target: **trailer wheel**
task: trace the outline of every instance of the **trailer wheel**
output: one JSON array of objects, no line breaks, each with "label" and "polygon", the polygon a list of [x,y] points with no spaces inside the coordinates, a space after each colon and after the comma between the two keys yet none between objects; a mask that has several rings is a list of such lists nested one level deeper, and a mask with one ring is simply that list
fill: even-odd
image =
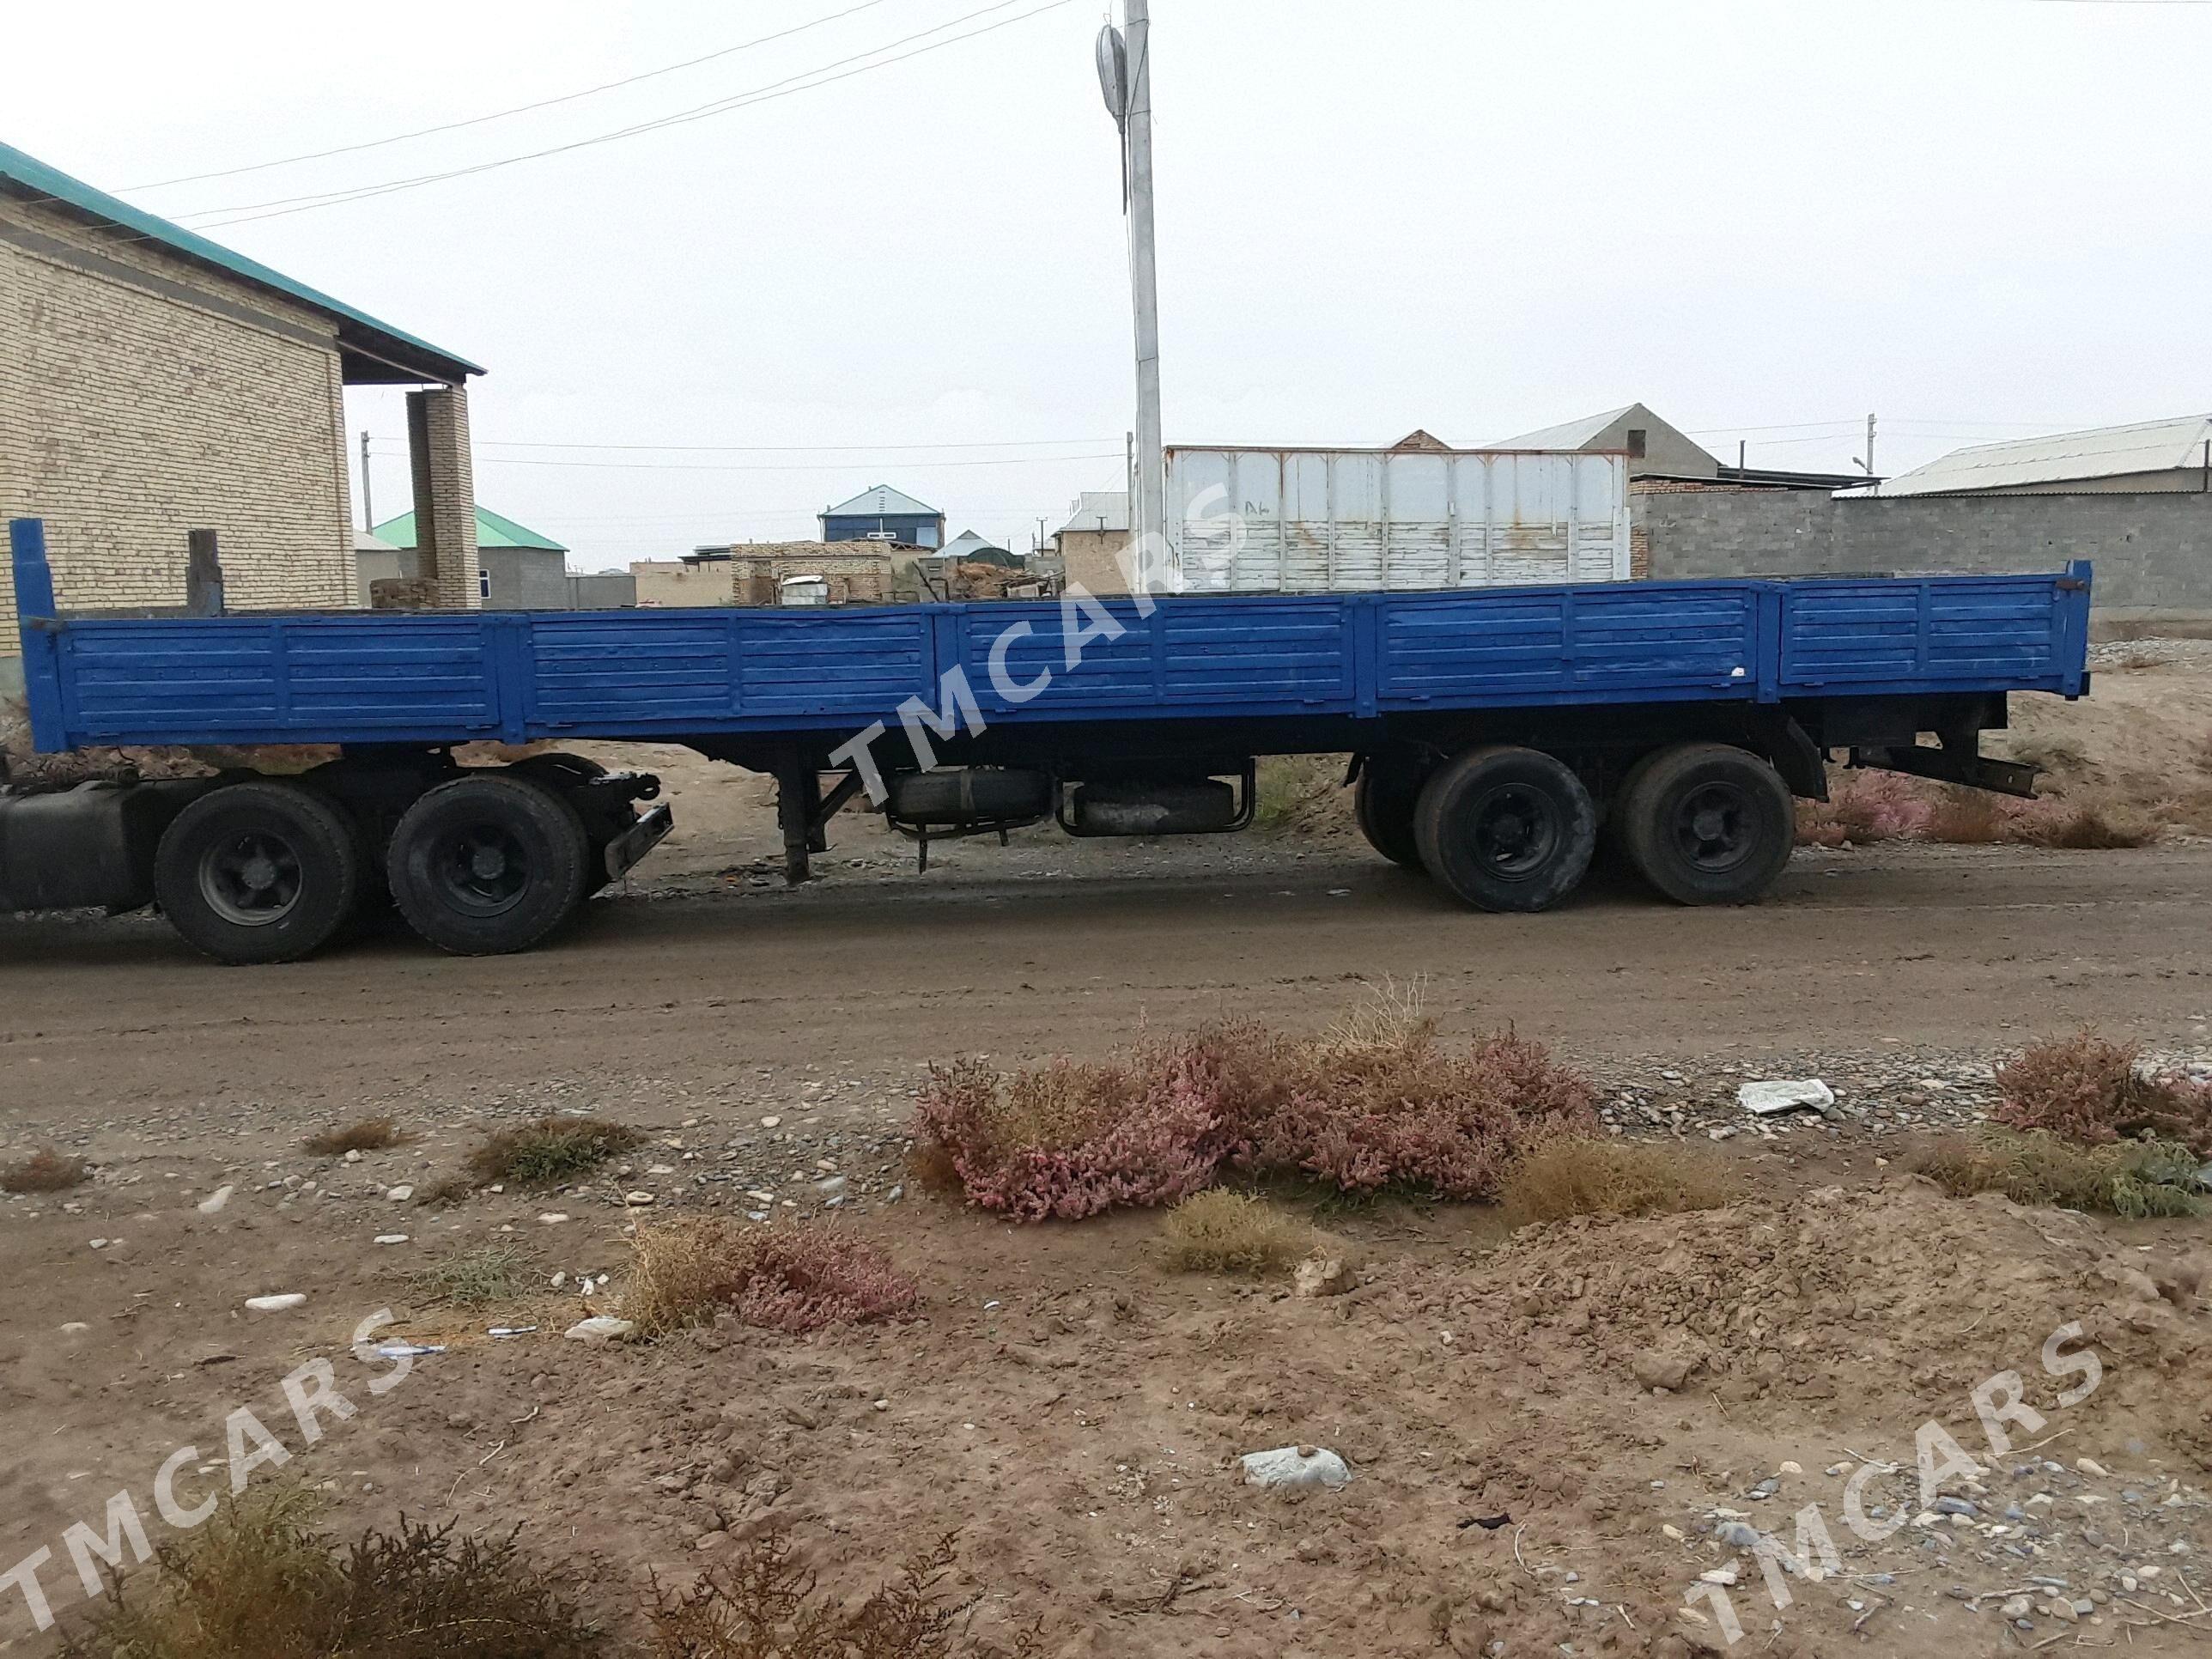
[{"label": "trailer wheel", "polygon": [[1401,867],[1418,872],[1424,868],[1414,831],[1414,816],[1422,781],[1403,771],[1376,768],[1371,761],[1364,764],[1354,787],[1354,813],[1359,830],[1372,848]]},{"label": "trailer wheel", "polygon": [[189,804],[167,826],[156,847],[154,873],[155,897],[173,927],[191,945],[211,957],[231,963],[283,963],[308,956],[328,942],[353,914],[361,878],[357,831],[337,805],[307,789],[285,782],[249,781],[219,787]]},{"label": "trailer wheel", "polygon": [[1533,912],[1550,908],[1575,889],[1587,872],[1595,842],[1596,811],[1587,789],[1571,769],[1548,755],[1528,748],[1484,747],[1456,756],[1431,776],[1421,792],[1413,823],[1423,866],[1441,885],[1466,903],[1495,912]]},{"label": "trailer wheel", "polygon": [[484,955],[518,952],[538,944],[573,915],[585,895],[589,870],[589,840],[574,807],[543,783],[490,770],[440,785],[423,794],[404,814],[392,835],[386,871],[394,899],[409,924],[422,939],[455,955]]},{"label": "trailer wheel", "polygon": [[1664,896],[1686,905],[1747,904],[1763,896],[1789,862],[1795,839],[1794,808],[1788,787],[1771,764],[1748,751],[1723,744],[1694,742],[1667,749],[1638,765],[1618,804],[1622,842],[1638,872]]}]

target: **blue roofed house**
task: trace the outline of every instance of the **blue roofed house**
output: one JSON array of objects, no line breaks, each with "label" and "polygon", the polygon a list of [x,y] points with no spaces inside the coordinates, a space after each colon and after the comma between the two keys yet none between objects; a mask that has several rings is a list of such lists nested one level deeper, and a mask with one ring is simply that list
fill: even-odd
[{"label": "blue roofed house", "polygon": [[819,516],[823,542],[870,540],[933,550],[945,546],[946,522],[943,513],[890,486],[878,484],[840,504],[825,508]]},{"label": "blue roofed house", "polygon": [[[42,519],[60,605],[65,610],[160,610],[183,603],[189,529],[216,530],[231,609],[349,608],[360,605],[342,390],[359,384],[407,385],[415,510],[428,526],[418,604],[465,606],[478,602],[465,383],[477,366],[189,230],[139,210],[13,148],[0,143],[0,517]],[[12,577],[0,560],[0,690],[17,647]]]}]

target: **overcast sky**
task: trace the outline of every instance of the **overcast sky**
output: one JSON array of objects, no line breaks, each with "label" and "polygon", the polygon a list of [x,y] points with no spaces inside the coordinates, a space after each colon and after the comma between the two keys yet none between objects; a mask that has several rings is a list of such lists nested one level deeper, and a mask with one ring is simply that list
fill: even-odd
[{"label": "overcast sky", "polygon": [[[1870,410],[1882,417],[1876,465],[1893,473],[1969,441],[2212,410],[2203,334],[2212,4],[2136,0],[1158,0],[1153,40],[1168,441],[1376,445],[1418,426],[1467,446],[1641,399],[1730,459],[1741,435],[1754,465],[1850,468]],[[93,0],[9,9],[5,140],[206,234],[490,369],[471,389],[480,500],[569,544],[586,569],[730,539],[803,538],[825,503],[890,482],[1018,550],[1083,488],[1120,488],[1133,383],[1116,145],[1091,67],[1099,0],[383,0],[376,7]],[[445,172],[581,140],[758,90],[776,94],[681,125],[336,205],[210,225],[269,203]],[[297,165],[146,187],[479,117],[718,52],[714,60],[538,110]],[[382,440],[373,479],[380,519],[407,505],[397,393],[352,393],[351,423]]]}]

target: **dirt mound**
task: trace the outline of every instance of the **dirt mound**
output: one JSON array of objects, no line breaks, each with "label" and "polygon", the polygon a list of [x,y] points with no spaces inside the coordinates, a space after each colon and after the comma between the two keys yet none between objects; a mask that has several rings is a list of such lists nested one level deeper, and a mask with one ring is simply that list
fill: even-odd
[{"label": "dirt mound", "polygon": [[[1954,1408],[1982,1379],[2004,1370],[2034,1370],[2046,1335],[2073,1322],[2119,1370],[2152,1374],[2203,1358],[2206,1333],[2156,1296],[2142,1298],[2123,1279],[2149,1259],[2122,1257],[2101,1226],[2070,1212],[2024,1209],[1996,1196],[1946,1201],[1918,1177],[1898,1176],[1872,1193],[1825,1188],[1789,1204],[1753,1203],[1689,1215],[1607,1224],[1582,1221],[1521,1231],[1465,1290],[1440,1285],[1421,1309],[1505,1329],[1531,1321],[1540,1336],[1618,1376],[1655,1352],[1686,1367],[1680,1386],[1730,1402],[1782,1396],[1796,1409],[1847,1400],[1852,1411],[1903,1419]],[[2157,1402],[2122,1387],[2115,1399],[2137,1418]],[[2171,1429],[2192,1428],[2184,1413],[2172,1414]]]}]

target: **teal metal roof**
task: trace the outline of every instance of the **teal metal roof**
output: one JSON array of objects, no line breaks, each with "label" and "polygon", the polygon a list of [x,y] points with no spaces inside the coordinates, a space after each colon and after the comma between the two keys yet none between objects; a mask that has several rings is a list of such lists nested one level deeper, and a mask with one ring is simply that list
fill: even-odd
[{"label": "teal metal roof", "polygon": [[[480,367],[372,317],[185,228],[133,207],[4,143],[0,143],[0,186],[54,200],[81,213],[125,229],[244,280],[285,295],[329,316],[337,324],[341,345],[361,356],[367,369],[402,370],[410,378],[458,382],[465,376],[486,372]],[[362,380],[378,378],[372,373],[361,375]]]},{"label": "teal metal roof", "polygon": [[[515,521],[479,506],[475,509],[479,548],[513,548],[565,552],[569,550]],[[410,510],[375,526],[373,534],[395,549],[408,550],[416,546],[416,514]]]}]

